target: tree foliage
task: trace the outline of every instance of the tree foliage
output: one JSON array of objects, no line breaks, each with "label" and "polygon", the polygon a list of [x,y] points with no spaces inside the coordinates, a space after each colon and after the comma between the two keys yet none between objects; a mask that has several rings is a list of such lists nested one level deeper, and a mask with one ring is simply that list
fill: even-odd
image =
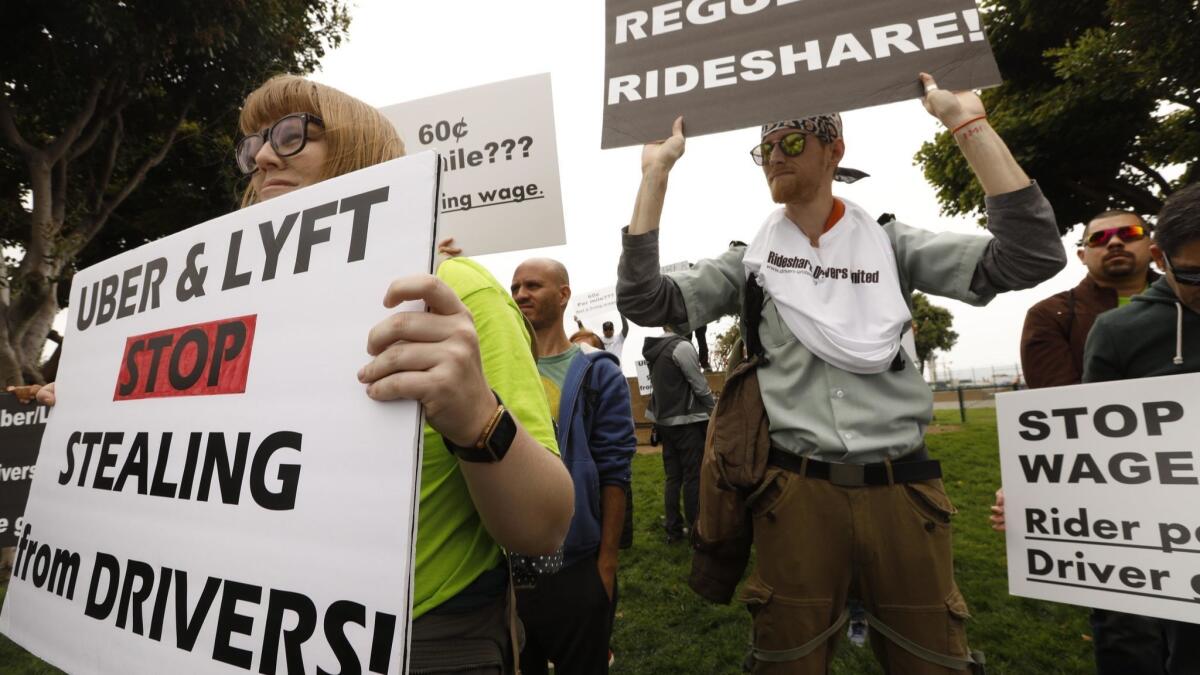
[{"label": "tree foliage", "polygon": [[231,161],[237,111],[245,95],[273,73],[312,71],[327,48],[339,43],[349,23],[342,0],[311,0],[154,2],[150,0],[14,0],[5,3],[5,39],[0,45],[0,244],[22,252],[21,258],[0,260],[0,379],[6,384],[40,380],[37,361],[74,269],[233,209],[237,184]]},{"label": "tree foliage", "polygon": [[741,336],[739,323],[736,319],[726,330],[718,335],[710,349],[710,357],[712,365],[715,371],[722,372],[726,370],[733,355],[733,351]]},{"label": "tree foliage", "polygon": [[924,293],[917,292],[912,295],[912,315],[915,326],[914,338],[918,359],[922,369],[934,351],[948,352],[957,342],[958,334],[952,329],[953,315],[949,310],[932,304]]},{"label": "tree foliage", "polygon": [[[1131,209],[1147,215],[1159,212],[1166,195],[1200,179],[1200,3],[1190,0],[1077,0],[1071,3],[1030,0],[984,0],[983,4],[989,39],[1006,82],[982,94],[991,121],[1026,171],[1038,181],[1053,207],[1063,232],[1109,208]],[[936,187],[941,208],[949,215],[983,214],[983,192],[948,132],[942,132],[916,154],[928,180]]]}]

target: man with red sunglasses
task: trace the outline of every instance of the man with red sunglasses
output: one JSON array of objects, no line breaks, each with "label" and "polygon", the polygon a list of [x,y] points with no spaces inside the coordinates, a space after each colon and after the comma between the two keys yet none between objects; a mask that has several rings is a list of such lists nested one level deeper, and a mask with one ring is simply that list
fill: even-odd
[{"label": "man with red sunglasses", "polygon": [[1107,211],[1093,218],[1085,228],[1077,254],[1079,259],[1087,268],[1087,275],[1077,286],[1040,301],[1028,310],[1021,339],[1021,362],[1026,381],[1031,388],[1079,384],[1082,376],[1084,344],[1095,320],[1102,313],[1129,302],[1130,298],[1148,287],[1158,276],[1150,267],[1150,241],[1147,222],[1136,213],[1124,211]]},{"label": "man with red sunglasses", "polygon": [[[1049,297],[1032,306],[1027,313],[1021,340],[1021,364],[1029,388],[1073,385],[1081,383],[1084,370],[1084,347],[1094,323],[1102,313],[1127,304],[1160,276],[1150,268],[1150,241],[1148,224],[1139,214],[1125,211],[1106,211],[1093,218],[1085,228],[1076,254],[1087,269],[1086,277],[1075,287]],[[1149,641],[1153,627],[1150,618],[1095,608],[1090,618],[1097,664],[1101,672],[1160,673],[1153,663],[1158,659],[1142,647]],[[993,527],[1003,529],[1003,489],[997,492]]]}]

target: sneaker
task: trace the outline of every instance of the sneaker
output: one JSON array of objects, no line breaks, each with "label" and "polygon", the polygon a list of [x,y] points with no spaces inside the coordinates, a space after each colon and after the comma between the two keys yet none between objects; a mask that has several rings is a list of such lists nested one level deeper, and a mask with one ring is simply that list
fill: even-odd
[{"label": "sneaker", "polygon": [[856,620],[850,622],[847,631],[847,637],[853,645],[860,648],[865,645],[867,638],[867,625],[865,621]]}]

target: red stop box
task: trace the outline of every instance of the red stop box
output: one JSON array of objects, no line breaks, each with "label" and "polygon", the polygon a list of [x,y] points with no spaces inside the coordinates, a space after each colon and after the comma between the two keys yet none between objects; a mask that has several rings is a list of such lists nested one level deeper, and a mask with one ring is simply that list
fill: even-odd
[{"label": "red stop box", "polygon": [[193,396],[244,393],[250,362],[257,315],[244,316],[185,326],[129,337],[126,343],[113,401],[175,396]]}]

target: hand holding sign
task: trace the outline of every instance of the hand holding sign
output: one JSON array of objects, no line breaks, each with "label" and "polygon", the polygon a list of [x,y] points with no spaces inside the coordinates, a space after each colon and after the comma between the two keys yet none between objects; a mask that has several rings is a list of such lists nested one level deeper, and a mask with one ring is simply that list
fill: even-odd
[{"label": "hand holding sign", "polygon": [[368,384],[367,395],[376,400],[413,399],[423,404],[427,421],[446,438],[458,445],[472,445],[496,409],[496,401],[483,374],[477,333],[470,313],[450,287],[432,275],[415,275],[393,281],[384,297],[384,306],[393,308],[405,301],[420,300],[426,303],[429,312],[402,311],[375,325],[369,333],[367,351],[375,358],[358,372],[359,380]]},{"label": "hand holding sign", "polygon": [[955,130],[965,122],[985,116],[985,109],[979,96],[972,91],[952,92],[940,89],[931,74],[922,72],[919,76],[925,91],[925,95],[922,100],[925,109],[945,125],[947,129]]},{"label": "hand holding sign", "polygon": [[665,140],[649,143],[644,146],[642,156],[642,170],[644,175],[648,173],[653,169],[658,169],[664,173],[669,172],[675,163],[681,158],[685,151],[685,138],[683,130],[683,117],[679,116],[675,120],[672,127],[672,135]]}]

